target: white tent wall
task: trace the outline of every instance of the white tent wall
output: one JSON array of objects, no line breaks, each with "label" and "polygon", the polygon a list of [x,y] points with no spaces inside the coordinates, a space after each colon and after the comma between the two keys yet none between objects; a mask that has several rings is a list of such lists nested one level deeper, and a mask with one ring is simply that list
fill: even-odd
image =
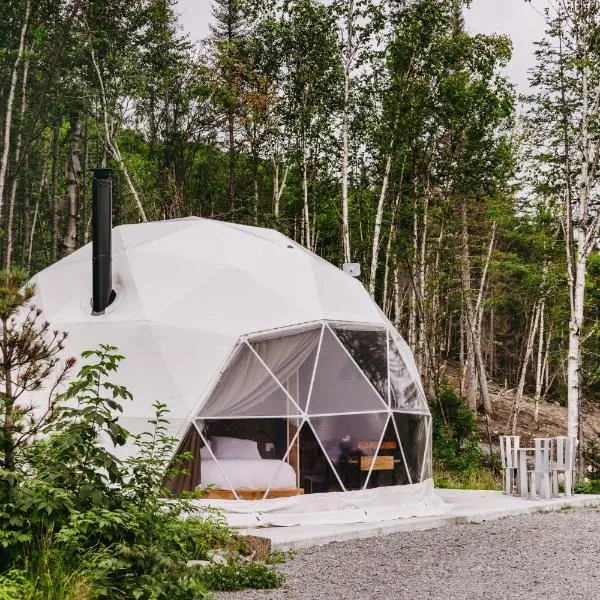
[{"label": "white tent wall", "polygon": [[[91,243],[36,275],[32,281],[37,291],[31,303],[39,307],[54,329],[68,331],[64,359],[108,343],[125,356],[114,382],[125,385],[133,394],[133,402],[124,402],[122,424],[136,434],[148,428],[155,401],[168,404],[171,434],[181,441],[199,417],[233,415],[241,394],[247,396],[246,414],[251,413],[261,396],[295,420],[295,433],[311,410],[309,396],[322,407],[322,414],[333,415],[337,405],[329,406],[324,389],[331,374],[316,372],[322,347],[338,345],[335,357],[332,353],[330,365],[340,365],[342,356],[354,365],[351,376],[359,378],[363,396],[371,398],[368,411],[348,394],[349,403],[337,412],[381,412],[399,429],[392,408],[431,420],[414,360],[407,345],[366,292],[361,283],[276,231],[195,218],[119,226],[113,230],[113,286],[117,297],[102,315],[91,316],[92,260]],[[384,333],[386,345],[395,353],[380,381],[370,381],[364,349],[334,335],[337,327],[351,331],[377,331],[379,355]],[[240,379],[234,388],[212,395],[243,348],[258,375],[253,384]],[[42,407],[48,401],[44,389],[32,397],[32,402]],[[286,337],[272,354],[264,340]],[[134,454],[137,448],[131,445],[116,450],[122,458]],[[426,477],[431,462],[422,457],[419,463]],[[430,430],[411,429],[420,436],[431,436]]]}]

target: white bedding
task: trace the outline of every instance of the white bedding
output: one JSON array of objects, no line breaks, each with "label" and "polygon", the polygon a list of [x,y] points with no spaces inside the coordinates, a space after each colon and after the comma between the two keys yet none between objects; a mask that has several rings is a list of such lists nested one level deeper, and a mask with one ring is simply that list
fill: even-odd
[{"label": "white bedding", "polygon": [[220,459],[219,464],[226,475],[227,480],[213,459],[201,461],[201,486],[212,484],[216,489],[247,488],[260,488],[267,489],[270,485],[273,489],[282,488],[296,488],[296,475],[294,470],[289,464],[279,460],[265,459],[258,460],[238,459]]}]

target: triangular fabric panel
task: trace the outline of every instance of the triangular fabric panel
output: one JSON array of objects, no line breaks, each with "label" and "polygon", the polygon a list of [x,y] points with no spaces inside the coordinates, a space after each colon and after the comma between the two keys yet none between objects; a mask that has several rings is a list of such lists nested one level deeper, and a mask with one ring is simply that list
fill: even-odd
[{"label": "triangular fabric panel", "polygon": [[387,406],[355,363],[342,344],[326,326],[324,330],[321,346],[319,351],[312,392],[309,400],[308,409],[308,414],[331,414],[353,412],[363,412],[385,410]]},{"label": "triangular fabric panel", "polygon": [[314,431],[307,420],[302,428],[299,439],[300,449],[300,487],[304,490],[304,494],[330,492],[338,492],[343,490],[339,480],[315,435]]},{"label": "triangular fabric panel", "polygon": [[387,357],[388,353],[387,330],[358,330],[332,324],[333,331],[340,340],[384,401],[388,402],[388,362]]},{"label": "triangular fabric panel", "polygon": [[210,397],[202,409],[202,417],[284,417],[288,415],[295,416],[299,414],[298,408],[286,393],[279,382],[271,375],[251,348],[242,342],[234,359],[223,373]]},{"label": "triangular fabric panel", "polygon": [[306,407],[321,333],[321,326],[298,333],[251,342],[252,346],[271,371],[275,377],[286,389],[304,411]]},{"label": "triangular fabric panel", "polygon": [[300,437],[304,428],[308,428],[308,424],[300,418],[286,418],[283,427],[283,433],[285,441],[285,452],[280,458],[280,464],[275,466],[273,470],[273,476],[265,490],[265,497],[268,497],[268,491],[282,489],[301,488],[300,475],[300,464],[301,448]]},{"label": "triangular fabric panel", "polygon": [[392,337],[390,335],[389,344],[389,351],[388,355],[391,399],[391,405],[392,409],[419,410],[427,410],[427,406],[418,385],[406,365]]},{"label": "triangular fabric panel", "polygon": [[329,459],[347,490],[361,489],[364,485],[368,475],[370,463],[368,459],[375,451],[387,424],[389,413],[388,412],[354,415],[343,415],[316,417],[309,417],[310,422]]},{"label": "triangular fabric panel", "polygon": [[367,481],[366,488],[371,488],[395,485],[404,485],[410,483],[403,456],[401,445],[394,426],[392,417],[390,417],[377,454],[375,449],[366,446],[364,449],[368,454],[369,458],[366,462],[366,466],[370,467],[372,462],[371,473]]},{"label": "triangular fabric panel", "polygon": [[427,415],[420,415],[404,413],[393,413],[396,425],[404,453],[408,470],[411,477],[412,483],[419,483],[423,472],[423,479],[428,479],[431,475],[431,455],[427,448],[430,448],[430,429],[429,425],[430,417]]}]

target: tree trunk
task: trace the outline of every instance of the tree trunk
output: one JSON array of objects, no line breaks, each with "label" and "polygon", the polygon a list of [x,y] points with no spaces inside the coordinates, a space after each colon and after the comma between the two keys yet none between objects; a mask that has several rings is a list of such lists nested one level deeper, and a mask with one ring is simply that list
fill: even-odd
[{"label": "tree trunk", "polygon": [[280,162],[278,158],[273,158],[274,171],[273,188],[273,211],[276,219],[279,220],[280,212],[280,204],[282,196],[286,186],[289,168],[286,164],[283,175],[281,184],[279,178]]},{"label": "tree trunk", "polygon": [[477,374],[475,363],[474,317],[471,296],[471,279],[467,211],[466,200],[464,197],[461,202],[461,220],[462,224],[461,247],[461,279],[463,298],[463,306],[466,348],[465,365],[465,383],[467,398],[467,404],[470,410],[476,413],[477,407]]},{"label": "tree trunk", "polygon": [[88,28],[88,40],[92,62],[96,73],[100,89],[101,101],[104,122],[105,134],[105,144],[116,161],[124,177],[128,188],[133,197],[142,221],[147,222],[146,214],[136,189],[135,189],[128,170],[125,164],[116,141],[113,136],[109,122],[107,101],[103,78],[97,62],[95,53],[89,33],[89,28],[86,22],[86,28]]},{"label": "tree trunk", "polygon": [[302,174],[302,186],[303,200],[304,234],[305,244],[308,249],[311,250],[311,230],[308,197],[308,186],[307,159],[306,150],[304,147],[303,151]]},{"label": "tree trunk", "polygon": [[[539,406],[542,392],[543,378],[543,369],[544,365],[543,358],[543,354],[545,338],[544,324],[545,316],[545,299],[543,296],[540,302],[539,333],[538,336],[538,342],[536,362],[535,391],[535,402],[533,419],[536,427],[539,427]],[[547,267],[545,264],[544,273]]]},{"label": "tree trunk", "polygon": [[57,170],[59,147],[60,124],[58,119],[54,126],[53,137],[52,162],[51,169],[50,205],[51,215],[51,258],[52,262],[56,261],[58,257],[58,247],[59,227],[58,206],[56,188]]},{"label": "tree trunk", "polygon": [[[14,244],[14,212],[18,179],[15,174],[12,182],[9,203],[7,223],[6,228],[7,242],[5,262],[5,267],[8,271],[11,267]],[[19,163],[21,156],[23,132],[23,124],[25,113],[27,106],[27,88],[29,68],[29,59],[26,58],[24,62],[22,82],[20,111],[19,114],[19,131],[17,137],[15,151],[15,163]]]},{"label": "tree trunk", "polygon": [[352,67],[354,48],[354,8],[355,0],[350,0],[348,7],[346,23],[346,42],[342,56],[342,61],[344,82],[343,101],[342,132],[342,242],[344,258],[345,263],[351,262],[351,251],[349,229],[349,212],[348,189],[349,159],[349,124],[350,76]]},{"label": "tree trunk", "polygon": [[30,11],[30,1],[28,0],[26,6],[25,15],[20,35],[20,41],[17,56],[13,65],[5,118],[5,123],[3,141],[3,152],[0,161],[0,221],[2,216],[4,193],[8,164],[10,153],[10,144],[12,123],[14,99],[17,84],[18,70],[24,53],[25,43],[25,38],[28,26]]},{"label": "tree trunk", "polygon": [[577,229],[575,233],[577,242],[577,253],[575,277],[573,293],[573,308],[569,325],[569,343],[568,352],[567,385],[568,413],[567,432],[568,436],[578,438],[579,427],[580,381],[581,349],[581,335],[584,317],[584,300],[587,257],[581,250],[581,242],[582,232]]},{"label": "tree trunk", "polygon": [[70,127],[69,144],[65,173],[66,188],[65,203],[68,213],[67,217],[65,234],[63,238],[63,244],[66,254],[72,253],[77,248],[77,238],[79,207],[79,178],[82,171],[79,148],[80,144],[82,129],[82,112],[77,112],[71,119]]},{"label": "tree trunk", "polygon": [[380,239],[382,222],[386,196],[393,157],[390,149],[390,153],[387,158],[377,209],[374,229],[371,264],[369,284],[369,294],[374,298],[375,292],[377,271]]},{"label": "tree trunk", "polygon": [[525,352],[522,363],[518,385],[515,394],[511,411],[510,424],[511,435],[516,435],[517,425],[520,409],[520,405],[525,385],[528,365],[532,354],[540,316],[541,309],[541,305],[538,301],[535,306],[533,312],[527,340]]},{"label": "tree trunk", "polygon": [[344,262],[348,263],[351,262],[351,254],[349,230],[348,182],[349,146],[349,117],[348,113],[349,91],[349,72],[348,65],[344,66],[344,105],[342,127],[342,242],[344,258]]}]

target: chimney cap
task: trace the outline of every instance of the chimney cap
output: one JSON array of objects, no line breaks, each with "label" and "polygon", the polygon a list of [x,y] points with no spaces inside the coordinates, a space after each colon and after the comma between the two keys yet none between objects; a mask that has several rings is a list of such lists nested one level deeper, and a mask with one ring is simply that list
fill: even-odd
[{"label": "chimney cap", "polygon": [[99,167],[98,168],[94,168],[92,169],[94,176],[94,178],[99,179],[111,179],[112,177],[113,169],[111,168]]}]

